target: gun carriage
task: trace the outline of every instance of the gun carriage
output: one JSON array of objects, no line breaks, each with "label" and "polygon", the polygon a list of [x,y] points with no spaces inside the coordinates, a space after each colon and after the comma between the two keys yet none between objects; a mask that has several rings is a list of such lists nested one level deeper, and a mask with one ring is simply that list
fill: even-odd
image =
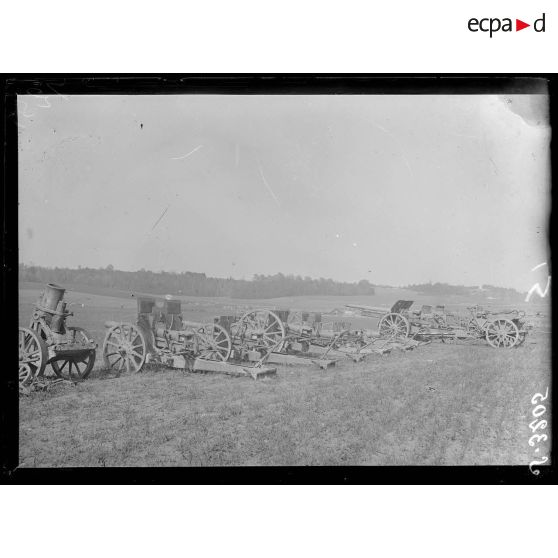
[{"label": "gun carriage", "polygon": [[358,335],[350,331],[350,323],[342,321],[323,322],[321,313],[300,312],[298,311],[291,312],[287,311],[287,317],[286,325],[288,333],[288,350],[295,352],[307,352],[314,347],[330,348],[334,350],[353,342],[357,341]]},{"label": "gun carriage", "polygon": [[360,310],[363,316],[379,318],[378,328],[380,337],[387,338],[410,338],[418,340],[427,340],[438,339],[446,343],[453,343],[459,341],[472,341],[483,339],[487,341],[489,345],[495,348],[510,348],[519,346],[524,342],[530,327],[525,320],[525,313],[517,310],[497,312],[491,312],[484,310],[479,306],[468,307],[470,315],[446,312],[444,306],[437,306],[423,305],[421,309],[416,311],[411,311],[412,301],[399,300],[388,310],[375,307],[352,305],[347,305],[348,308]]},{"label": "gun carriage", "polygon": [[231,316],[220,316],[214,320],[230,332],[233,346],[233,359],[238,360],[259,361],[263,359],[271,363],[284,364],[300,364],[315,363],[324,368],[336,362],[325,358],[332,350],[334,354],[343,347],[364,345],[363,334],[349,331],[350,324],[343,322],[323,323],[320,313],[316,313],[281,310],[255,309],[239,317]]},{"label": "gun carriage", "polygon": [[83,380],[89,375],[94,365],[97,345],[93,338],[84,328],[67,325],[67,318],[74,315],[72,311],[68,310],[70,303],[63,301],[65,289],[55,284],[48,284],[35,304],[29,327],[19,327],[19,380],[20,388],[29,387],[35,380],[43,377],[48,363],[58,378],[70,380]]},{"label": "gun carriage", "polygon": [[467,332],[470,336],[478,338],[485,338],[490,345],[496,348],[500,347],[507,348],[517,347],[523,344],[529,331],[532,329],[532,324],[526,322],[524,311],[515,310],[495,312],[488,311],[479,306],[468,307],[470,314],[470,318],[467,324]]},{"label": "gun carriage", "polygon": [[118,374],[122,372],[139,372],[145,364],[153,363],[178,368],[188,368],[190,361],[198,359],[226,362],[231,354],[231,340],[226,330],[217,324],[192,322],[184,320],[181,313],[181,302],[174,300],[165,300],[162,307],[157,305],[155,299],[150,297],[137,297],[137,319],[135,323],[110,321],[105,323],[107,329],[102,350],[105,368],[114,371]]}]

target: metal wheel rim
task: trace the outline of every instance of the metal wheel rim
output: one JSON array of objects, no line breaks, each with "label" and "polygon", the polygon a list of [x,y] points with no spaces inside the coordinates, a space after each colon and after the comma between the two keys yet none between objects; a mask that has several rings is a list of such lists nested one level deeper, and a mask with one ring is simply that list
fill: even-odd
[{"label": "metal wheel rim", "polygon": [[231,339],[227,331],[220,325],[213,323],[208,323],[199,328],[196,333],[198,342],[199,353],[198,357],[207,360],[227,361],[231,355],[232,345]]},{"label": "metal wheel rim", "polygon": [[42,323],[37,321],[38,322],[34,322],[31,328],[33,331],[37,332],[45,344],[46,345],[48,346],[48,333],[43,324]]},{"label": "metal wheel rim", "polygon": [[410,329],[410,325],[407,319],[399,313],[389,313],[382,317],[379,323],[379,327],[380,335],[392,338],[395,337],[408,337]]},{"label": "metal wheel rim", "polygon": [[46,346],[38,333],[33,329],[19,327],[19,371],[20,385],[26,385],[32,382],[35,377],[42,375],[46,366],[47,354]]},{"label": "metal wheel rim", "polygon": [[19,383],[20,387],[27,386],[32,382],[33,376],[30,365],[26,363],[19,363]]},{"label": "metal wheel rim", "polygon": [[[72,372],[75,367],[75,378],[79,380],[86,379],[92,370],[95,362],[95,349],[84,353],[83,357],[78,360],[77,357],[55,361],[51,363],[52,368],[57,376],[70,380],[73,380]],[[93,339],[90,334],[84,329],[80,327],[69,327],[68,331],[74,331],[74,341],[78,336],[81,341],[89,342]],[[83,364],[83,368],[79,367]]]},{"label": "metal wheel rim", "polygon": [[233,325],[233,339],[243,344],[245,340],[252,341],[252,335],[262,334],[261,342],[257,347],[267,350],[281,351],[285,338],[285,328],[280,318],[273,312],[269,310],[253,310],[244,314],[237,323]]},{"label": "metal wheel rim", "polygon": [[519,331],[516,325],[513,321],[505,319],[500,319],[489,323],[486,329],[486,340],[493,348],[511,348],[516,345],[519,339]]},{"label": "metal wheel rim", "polygon": [[136,325],[129,323],[123,323],[110,328],[105,337],[103,345],[103,358],[106,369],[114,370],[120,375],[123,371],[135,373],[141,370],[145,362],[147,354],[147,350],[146,340],[143,331]]}]

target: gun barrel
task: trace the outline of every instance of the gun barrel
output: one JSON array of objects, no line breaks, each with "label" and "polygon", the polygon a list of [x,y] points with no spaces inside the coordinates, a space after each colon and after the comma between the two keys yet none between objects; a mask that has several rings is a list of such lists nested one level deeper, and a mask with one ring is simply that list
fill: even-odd
[{"label": "gun barrel", "polygon": [[391,310],[388,308],[376,307],[361,305],[355,305],[347,304],[345,305],[347,308],[356,309],[365,312],[370,312],[379,313],[383,314],[388,312]]}]

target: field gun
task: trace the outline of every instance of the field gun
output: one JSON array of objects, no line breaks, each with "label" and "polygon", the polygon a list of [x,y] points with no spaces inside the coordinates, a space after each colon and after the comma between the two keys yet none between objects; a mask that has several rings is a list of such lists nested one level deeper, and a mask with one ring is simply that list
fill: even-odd
[{"label": "field gun", "polygon": [[231,350],[231,340],[226,330],[217,324],[190,322],[183,320],[180,300],[164,300],[162,307],[157,304],[154,297],[137,297],[137,323],[109,321],[105,323],[107,330],[103,345],[103,357],[106,369],[112,370],[119,374],[123,371],[132,372],[139,372],[145,364],[156,363],[176,368],[187,368],[190,361],[197,358],[225,362],[229,358]]},{"label": "field gun", "polygon": [[346,305],[350,308],[359,310],[363,316],[379,318],[378,328],[380,337],[396,339],[411,338],[417,340],[427,340],[438,339],[446,343],[464,342],[485,339],[493,348],[510,348],[519,346],[524,342],[530,326],[525,322],[525,313],[517,310],[491,312],[484,310],[479,306],[468,307],[470,315],[446,312],[445,307],[441,305],[436,306],[424,305],[418,310],[411,310],[414,301],[398,300],[389,310],[366,306]]},{"label": "field gun", "polygon": [[247,312],[240,317],[230,316],[220,316],[215,320],[229,331],[233,345],[233,358],[239,360],[258,361],[262,358],[271,363],[282,364],[303,364],[314,363],[323,368],[335,364],[334,360],[326,358],[328,354],[338,355],[338,349],[357,343],[364,346],[364,340],[361,344],[362,332],[350,332],[350,324],[343,322],[323,322],[321,313],[300,312],[287,309],[272,310],[266,309],[255,309]]},{"label": "field gun", "polygon": [[107,330],[103,346],[103,356],[105,369],[114,371],[118,376],[124,371],[133,373],[141,371],[145,365],[152,364],[196,372],[209,372],[222,373],[237,376],[250,376],[254,379],[275,374],[276,368],[263,366],[263,361],[250,367],[231,362],[232,342],[228,330],[216,322],[204,323],[189,321],[183,319],[180,300],[165,299],[160,306],[153,297],[142,296],[137,298],[137,319],[135,323],[110,321],[105,323]]},{"label": "field gun", "polygon": [[480,338],[484,337],[489,344],[495,348],[508,348],[517,347],[523,344],[529,331],[534,327],[525,320],[526,313],[517,309],[496,312],[483,309],[480,305],[468,307],[470,314],[470,318],[467,324],[467,331],[470,336]]},{"label": "field gun", "polygon": [[63,300],[66,288],[53,284],[47,284],[44,290],[35,304],[29,327],[19,327],[19,384],[22,389],[28,388],[37,379],[43,377],[48,363],[58,378],[70,380],[83,380],[89,375],[94,366],[97,344],[89,333],[84,328],[67,325],[67,318],[74,315],[72,311],[68,310],[70,304]]}]

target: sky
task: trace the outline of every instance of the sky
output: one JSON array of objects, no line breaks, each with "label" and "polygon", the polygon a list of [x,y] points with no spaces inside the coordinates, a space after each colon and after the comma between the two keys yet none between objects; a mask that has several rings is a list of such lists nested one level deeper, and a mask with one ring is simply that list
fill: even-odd
[{"label": "sky", "polygon": [[550,183],[548,100],[545,95],[504,96],[278,95],[242,95],[64,96],[18,96],[19,156],[19,262],[50,267],[104,267],[110,264],[121,270],[193,271],[219,277],[251,278],[255,274],[281,273],[348,281],[367,279],[373,284],[400,286],[431,281],[468,285],[491,284],[525,291],[547,275],[545,267],[532,268],[548,260],[546,240]]}]

